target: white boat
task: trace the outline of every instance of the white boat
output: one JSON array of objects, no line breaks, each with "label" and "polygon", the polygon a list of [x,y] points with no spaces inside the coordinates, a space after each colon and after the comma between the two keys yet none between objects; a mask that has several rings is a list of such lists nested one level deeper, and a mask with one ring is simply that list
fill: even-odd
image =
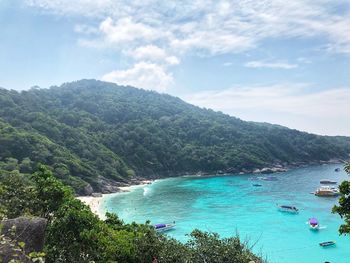
[{"label": "white boat", "polygon": [[167,231],[174,228],[176,226],[175,222],[171,223],[165,223],[155,224],[154,227],[157,232],[162,232]]},{"label": "white boat", "polygon": [[277,206],[279,210],[279,211],[293,213],[298,213],[299,211],[295,206],[283,205],[277,205]]},{"label": "white boat", "polygon": [[310,218],[308,221],[308,222],[310,229],[314,230],[318,230],[319,228],[319,223],[317,219],[315,218]]},{"label": "white boat", "polygon": [[327,179],[322,179],[321,181],[320,179],[320,184],[327,184],[325,185],[332,184],[338,184],[336,183],[338,182]]},{"label": "white boat", "polygon": [[329,186],[320,186],[322,187],[318,188],[314,194],[317,196],[324,197],[335,197],[339,195],[340,194],[338,188]]},{"label": "white boat", "polygon": [[319,245],[323,247],[334,246],[336,242],[334,241],[327,241],[319,243]]}]

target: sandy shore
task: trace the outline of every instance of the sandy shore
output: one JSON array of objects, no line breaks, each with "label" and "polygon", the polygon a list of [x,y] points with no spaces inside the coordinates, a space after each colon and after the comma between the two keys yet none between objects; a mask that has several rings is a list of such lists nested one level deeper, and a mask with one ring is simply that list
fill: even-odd
[{"label": "sandy shore", "polygon": [[104,214],[105,212],[102,206],[104,199],[109,197],[109,196],[117,194],[123,192],[129,192],[137,188],[143,187],[145,186],[153,183],[153,181],[149,180],[145,180],[141,182],[142,183],[121,187],[119,187],[119,191],[115,193],[106,194],[102,194],[102,196],[100,197],[86,196],[78,196],[77,199],[78,199],[90,207],[91,211],[102,219],[104,219],[105,215]]},{"label": "sandy shore", "polygon": [[97,215],[101,218],[103,217],[103,216],[100,211],[101,206],[104,195],[102,197],[84,196],[80,196],[76,198],[78,199],[84,203],[89,206],[92,212]]}]

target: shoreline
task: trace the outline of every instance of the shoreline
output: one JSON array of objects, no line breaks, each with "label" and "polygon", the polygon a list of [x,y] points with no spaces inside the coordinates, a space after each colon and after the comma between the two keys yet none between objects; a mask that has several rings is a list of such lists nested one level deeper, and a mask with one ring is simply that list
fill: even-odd
[{"label": "shoreline", "polygon": [[141,180],[127,186],[124,186],[118,187],[118,191],[112,193],[100,194],[100,196],[77,196],[76,198],[85,204],[90,207],[91,211],[101,219],[105,219],[105,211],[102,211],[105,198],[112,195],[128,192],[130,192],[135,189],[141,187],[143,187],[147,185],[151,184],[156,180]]},{"label": "shoreline", "polygon": [[89,196],[77,196],[76,198],[85,204],[85,205],[89,206],[91,211],[101,219],[102,219],[104,215],[102,215],[100,209],[101,209],[101,205],[105,194],[103,194],[103,195],[99,197]]},{"label": "shoreline", "polygon": [[[101,219],[105,219],[105,212],[103,209],[104,200],[112,195],[119,194],[127,192],[131,192],[132,190],[152,184],[157,180],[167,179],[176,177],[166,177],[152,180],[136,180],[132,182],[126,186],[120,186],[117,191],[109,193],[98,193],[97,192],[98,196],[77,196],[76,198],[83,202],[85,204],[90,207],[91,211],[95,214]],[[304,164],[300,164],[295,166],[292,165],[287,168],[282,168],[286,171],[277,171],[269,174],[279,173],[283,173],[290,170],[301,168],[309,166],[321,165],[341,164],[345,162],[336,162],[332,161],[317,163]],[[201,177],[205,178],[206,177],[216,177],[232,175],[234,176],[236,174],[223,173],[225,174],[208,174],[204,173],[198,174],[184,174],[181,176],[175,176],[178,177],[191,177],[196,178]],[[257,172],[248,172],[246,173],[237,173],[237,175],[262,174],[262,175],[265,173]]]}]

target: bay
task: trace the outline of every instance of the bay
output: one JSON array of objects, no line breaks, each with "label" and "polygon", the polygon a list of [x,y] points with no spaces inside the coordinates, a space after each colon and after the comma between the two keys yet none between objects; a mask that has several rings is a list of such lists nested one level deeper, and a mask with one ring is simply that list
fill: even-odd
[{"label": "bay", "polygon": [[[337,203],[337,198],[331,198],[317,197],[310,193],[316,190],[321,179],[330,179],[340,182],[349,178],[343,170],[335,173],[334,169],[342,166],[338,164],[305,167],[292,170],[284,173],[274,174],[278,179],[277,181],[259,181],[262,187],[254,187],[251,179],[262,175],[236,175],[205,177],[183,177],[158,180],[152,184],[140,187],[134,187],[131,192],[114,194],[105,198],[102,207],[104,211],[114,212],[126,222],[134,221],[140,223],[150,220],[152,224],[176,221],[176,228],[166,234],[183,242],[188,239],[187,234],[196,228],[204,231],[217,232],[223,237],[233,236],[238,233],[242,240],[247,240],[250,245],[254,245],[253,251],[267,258],[268,262],[277,263],[307,262],[312,263],[330,261],[328,262],[346,263],[350,262],[350,237],[338,235],[338,229],[342,221],[338,215],[330,213],[333,205]],[[278,211],[276,204],[294,205],[301,210],[298,214],[289,214]],[[310,230],[306,222],[310,217],[316,217],[319,221],[322,229],[315,231]],[[336,241],[335,247],[321,248],[318,243],[330,240]]]}]

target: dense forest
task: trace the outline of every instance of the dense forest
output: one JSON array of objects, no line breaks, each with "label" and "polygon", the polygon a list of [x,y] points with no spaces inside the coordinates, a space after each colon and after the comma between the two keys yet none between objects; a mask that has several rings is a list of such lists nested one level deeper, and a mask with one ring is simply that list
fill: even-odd
[{"label": "dense forest", "polygon": [[53,171],[54,175],[73,187],[79,193],[85,193],[89,190],[104,191],[103,185],[113,182],[126,182],[135,177],[152,178],[178,175],[186,173],[229,171],[236,172],[278,164],[289,164],[296,162],[326,161],[332,158],[348,158],[350,151],[350,137],[319,136],[271,124],[248,122],[212,110],[200,108],[189,104],[178,98],[164,94],[93,80],[83,80],[45,89],[36,87],[20,92],[12,90],[0,89],[0,170],[24,173],[32,173],[38,163],[44,163]]}]

